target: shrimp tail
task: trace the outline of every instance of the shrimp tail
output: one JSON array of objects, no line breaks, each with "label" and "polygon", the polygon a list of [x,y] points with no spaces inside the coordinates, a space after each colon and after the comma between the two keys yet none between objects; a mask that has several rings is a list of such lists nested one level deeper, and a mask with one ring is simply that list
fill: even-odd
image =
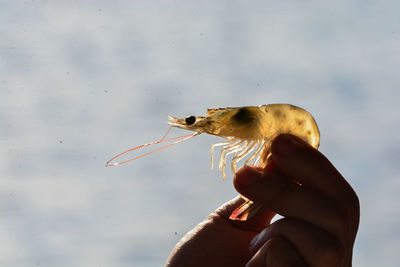
[{"label": "shrimp tail", "polygon": [[253,217],[260,211],[264,208],[263,207],[254,203],[250,200],[246,200],[246,201],[233,211],[230,216],[229,219],[234,220],[245,221]]}]

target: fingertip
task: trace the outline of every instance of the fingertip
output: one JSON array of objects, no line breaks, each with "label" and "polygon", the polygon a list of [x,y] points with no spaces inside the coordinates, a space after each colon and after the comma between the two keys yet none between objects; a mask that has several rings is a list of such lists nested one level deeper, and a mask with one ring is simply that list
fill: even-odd
[{"label": "fingertip", "polygon": [[252,184],[256,183],[260,180],[263,175],[263,173],[262,169],[255,167],[245,165],[237,171],[234,177],[233,182],[236,189],[240,192],[240,189],[245,188],[251,185]]},{"label": "fingertip", "polygon": [[243,198],[238,195],[238,196],[231,200],[223,204],[214,211],[214,213],[224,218],[224,219],[228,219],[232,212],[240,205],[244,202]]},{"label": "fingertip", "polygon": [[306,145],[304,141],[298,137],[290,134],[281,134],[278,136],[272,141],[271,148],[273,154],[276,154],[282,157],[289,157],[295,155],[299,147],[303,147]]}]

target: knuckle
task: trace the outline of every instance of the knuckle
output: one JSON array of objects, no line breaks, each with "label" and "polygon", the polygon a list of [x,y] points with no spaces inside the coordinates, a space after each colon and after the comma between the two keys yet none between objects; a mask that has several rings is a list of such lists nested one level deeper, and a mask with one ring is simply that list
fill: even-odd
[{"label": "knuckle", "polygon": [[336,207],[330,212],[330,216],[328,221],[330,225],[330,229],[334,230],[335,233],[339,233],[343,231],[343,229],[348,229],[349,221],[349,215],[346,209],[344,209],[342,205],[339,204],[334,206]]},{"label": "knuckle", "polygon": [[340,245],[339,242],[332,242],[328,243],[324,243],[327,245],[323,246],[319,246],[318,251],[316,251],[314,261],[315,259],[315,266],[334,267],[341,266],[341,264],[344,258],[344,250],[343,246]]},{"label": "knuckle", "polygon": [[350,209],[351,212],[354,212],[358,214],[360,209],[360,202],[358,197],[353,190],[352,192],[348,198],[346,202],[346,203]]},{"label": "knuckle", "polygon": [[355,221],[353,220],[359,218],[360,214],[360,203],[357,195],[353,191],[346,196],[346,197],[342,199],[341,203],[343,208],[341,209],[344,211],[346,211],[346,214],[347,220]]}]

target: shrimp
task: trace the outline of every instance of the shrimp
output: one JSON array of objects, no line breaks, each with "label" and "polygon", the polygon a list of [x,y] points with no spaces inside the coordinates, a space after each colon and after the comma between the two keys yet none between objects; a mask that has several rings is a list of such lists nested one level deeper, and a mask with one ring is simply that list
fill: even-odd
[{"label": "shrimp", "polygon": [[[196,132],[198,134],[205,133],[225,138],[226,142],[213,144],[211,147],[211,166],[213,166],[213,160],[214,148],[218,146],[222,146],[219,162],[219,168],[222,172],[223,179],[226,179],[225,167],[228,154],[234,154],[231,163],[231,167],[234,174],[236,172],[238,162],[247,156],[249,157],[244,164],[248,164],[254,160],[254,164],[264,168],[271,160],[271,143],[274,138],[280,134],[284,133],[296,135],[315,148],[319,147],[320,136],[318,127],[314,119],[310,113],[299,107],[288,104],[269,104],[258,106],[232,107],[208,109],[205,117],[190,116],[184,119],[175,118],[169,115],[169,123],[172,127],[176,127]],[[245,220],[255,215],[262,207],[255,205],[252,201],[247,199],[242,196],[246,201],[231,214],[230,219],[237,220]]]},{"label": "shrimp", "polygon": [[[133,148],[119,154],[108,161],[105,166],[114,166],[135,160],[166,147],[182,142],[200,134],[205,133],[221,137],[227,141],[214,144],[211,147],[211,168],[213,168],[213,159],[215,147],[222,146],[219,161],[219,168],[222,172],[222,178],[226,180],[226,163],[228,155],[235,154],[231,160],[231,168],[234,174],[236,172],[238,163],[248,155],[244,165],[252,163],[263,168],[266,167],[271,160],[271,143],[274,138],[280,134],[284,133],[296,135],[312,146],[317,149],[319,145],[320,136],[318,127],[312,115],[302,108],[288,104],[269,104],[258,106],[232,107],[208,109],[205,117],[195,116],[191,116],[184,118],[177,118],[170,116],[168,123],[171,127],[161,140]],[[254,216],[262,207],[253,203],[252,201],[241,196],[246,201],[231,214],[230,219],[235,220],[246,220]],[[128,152],[147,146],[161,143],[167,141],[175,140],[182,139],[140,156],[118,163],[111,164],[111,161]],[[165,139],[172,127],[176,127],[195,132],[194,134],[173,138]]]}]

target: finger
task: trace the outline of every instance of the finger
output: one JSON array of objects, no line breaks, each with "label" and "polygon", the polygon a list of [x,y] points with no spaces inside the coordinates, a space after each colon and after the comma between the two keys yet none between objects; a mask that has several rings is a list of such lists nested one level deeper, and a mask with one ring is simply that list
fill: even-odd
[{"label": "finger", "polygon": [[275,173],[262,171],[248,166],[244,166],[236,174],[234,178],[234,185],[238,192],[250,199],[254,202],[274,211],[283,216],[304,220],[313,224],[332,233],[342,241],[346,239],[348,224],[347,214],[341,204],[338,203],[325,195],[305,187],[292,182]]},{"label": "finger", "polygon": [[312,147],[296,136],[286,134],[282,134],[275,138],[271,145],[272,156],[277,166],[290,176],[297,179],[303,184],[335,199],[347,206],[348,202],[355,202],[356,195],[350,186],[330,162],[317,150]]},{"label": "finger", "polygon": [[250,251],[254,252],[261,248],[267,241],[274,237],[282,237],[288,240],[295,247],[298,252],[304,259],[307,264],[312,267],[323,267],[344,266],[343,263],[347,261],[347,256],[341,243],[339,242],[328,233],[313,225],[296,219],[284,218],[273,223],[254,238],[256,241],[251,243]]},{"label": "finger", "polygon": [[280,237],[273,237],[264,244],[261,248],[252,258],[246,265],[246,267],[294,267],[292,266],[301,267],[307,267],[304,261],[296,249],[287,239]]},{"label": "finger", "polygon": [[230,216],[233,211],[245,201],[239,196],[227,202],[221,206],[213,213],[208,217],[219,216],[235,226],[243,229],[258,232],[260,231],[270,224],[271,219],[277,214],[269,209],[264,209],[258,213],[251,220],[241,221],[233,221],[229,219]]},{"label": "finger", "polygon": [[282,134],[275,138],[271,146],[272,157],[279,168],[292,177],[297,179],[305,186],[315,190],[330,197],[342,205],[347,213],[347,217],[349,222],[349,240],[353,242],[358,228],[359,220],[359,213],[360,207],[358,198],[354,191],[351,187],[325,156],[296,136],[286,134]]}]

